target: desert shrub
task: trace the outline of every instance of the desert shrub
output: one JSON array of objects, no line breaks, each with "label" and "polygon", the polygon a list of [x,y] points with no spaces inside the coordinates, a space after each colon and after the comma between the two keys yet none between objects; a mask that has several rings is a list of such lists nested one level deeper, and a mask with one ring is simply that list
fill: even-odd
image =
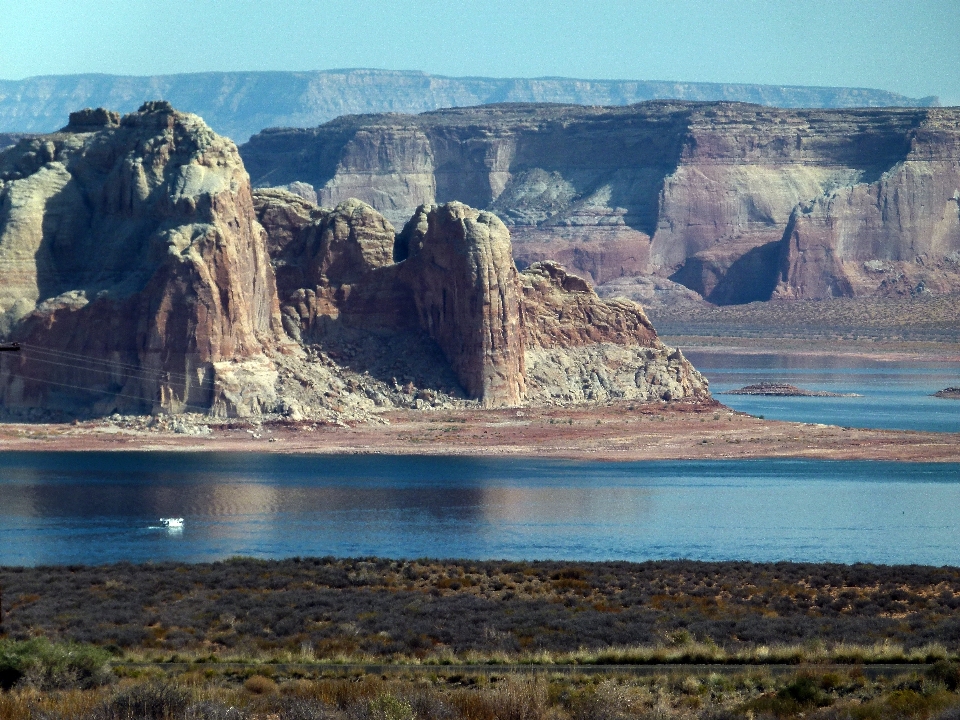
[{"label": "desert shrub", "polygon": [[[191,705],[190,693],[184,689],[171,684],[149,683],[122,689],[97,708],[88,720],[178,720],[185,717]],[[197,710],[213,712],[212,706],[205,706]]]},{"label": "desert shrub", "polygon": [[663,561],[635,563],[388,561],[369,558],[266,561],[240,558],[224,562],[192,565],[169,563],[0,569],[7,610],[3,626],[11,639],[27,640],[41,634],[53,640],[187,652],[215,644],[238,651],[291,649],[310,642],[320,657],[343,653],[428,655],[440,644],[455,653],[563,651],[663,642],[673,633],[685,631],[695,638],[708,637],[730,650],[747,645],[802,644],[809,640],[870,645],[885,638],[909,650],[937,641],[953,653],[960,644],[960,572],[955,568],[823,564]]},{"label": "desert shrub", "polygon": [[370,701],[367,707],[367,717],[370,720],[414,720],[415,714],[411,704],[404,699],[396,697],[392,694],[384,694]]},{"label": "desert shrub", "polygon": [[881,720],[919,718],[930,717],[935,713],[944,711],[956,702],[956,697],[944,692],[925,695],[910,689],[903,689],[894,691],[882,697],[870,701],[851,709],[851,714],[855,720]]},{"label": "desert shrub", "polygon": [[343,716],[337,714],[327,705],[317,700],[302,698],[288,698],[281,702],[275,709],[275,717],[279,720],[332,720]]},{"label": "desert shrub", "polygon": [[0,688],[9,689],[15,685],[28,685],[41,690],[72,688],[87,688],[105,684],[112,678],[108,668],[109,653],[101,648],[73,643],[52,643],[43,637],[24,641],[0,640]]},{"label": "desert shrub", "polygon": [[761,715],[771,715],[778,718],[790,717],[810,709],[829,706],[832,702],[831,698],[821,689],[821,684],[817,678],[809,675],[801,675],[794,678],[783,687],[775,693],[762,696],[748,703],[745,708],[749,712]]},{"label": "desert shrub", "polygon": [[245,681],[243,686],[246,691],[256,695],[274,694],[278,688],[277,683],[273,680],[262,675],[253,675]]},{"label": "desert shrub", "polygon": [[960,720],[960,704],[948,708],[936,716],[934,720]]},{"label": "desert shrub", "polygon": [[935,663],[927,672],[927,677],[936,682],[940,682],[951,692],[956,691],[960,685],[960,664],[943,660]]},{"label": "desert shrub", "polygon": [[[183,716],[183,720],[248,720],[248,714],[241,709],[231,706],[225,705],[221,703],[208,700],[192,704],[188,706]],[[287,720],[285,717],[281,720]]]}]

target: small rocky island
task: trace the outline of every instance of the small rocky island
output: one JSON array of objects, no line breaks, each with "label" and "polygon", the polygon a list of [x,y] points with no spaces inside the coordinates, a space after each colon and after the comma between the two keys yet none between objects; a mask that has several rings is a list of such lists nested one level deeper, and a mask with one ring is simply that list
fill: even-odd
[{"label": "small rocky island", "polygon": [[724,392],[719,394],[736,395],[750,395],[792,397],[863,397],[855,393],[836,393],[824,391],[811,391],[784,383],[761,382],[738,389]]},{"label": "small rocky island", "polygon": [[933,394],[934,397],[960,400],[960,387],[948,387]]}]

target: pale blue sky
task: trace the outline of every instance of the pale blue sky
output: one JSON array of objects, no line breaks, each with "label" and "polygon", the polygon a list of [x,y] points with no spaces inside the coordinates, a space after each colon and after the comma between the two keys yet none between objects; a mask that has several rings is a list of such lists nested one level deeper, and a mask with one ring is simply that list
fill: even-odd
[{"label": "pale blue sky", "polygon": [[32,75],[95,72],[138,75],[217,70],[305,70],[361,67],[420,70],[436,74],[511,77],[563,76],[587,78],[698,81],[874,87],[914,96],[939,95],[946,104],[960,104],[960,0],[696,0],[656,0],[573,2],[565,0],[464,0],[460,2],[363,0],[0,0],[0,79],[18,79]]}]

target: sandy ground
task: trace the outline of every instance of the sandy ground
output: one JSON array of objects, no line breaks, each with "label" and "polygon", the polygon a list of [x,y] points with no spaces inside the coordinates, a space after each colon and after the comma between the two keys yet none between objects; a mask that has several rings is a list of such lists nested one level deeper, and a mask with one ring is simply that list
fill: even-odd
[{"label": "sandy ground", "polygon": [[276,452],[280,453],[466,455],[569,458],[614,461],[657,459],[708,459],[777,457],[960,462],[960,434],[856,429],[758,419],[716,404],[648,404],[616,403],[600,407],[437,411],[397,411],[383,414],[384,424],[364,424],[353,427],[323,426],[308,422],[247,423],[241,421],[213,427],[212,433],[204,437],[123,427],[100,421],[68,425],[0,424],[0,451],[27,450],[119,450]]}]

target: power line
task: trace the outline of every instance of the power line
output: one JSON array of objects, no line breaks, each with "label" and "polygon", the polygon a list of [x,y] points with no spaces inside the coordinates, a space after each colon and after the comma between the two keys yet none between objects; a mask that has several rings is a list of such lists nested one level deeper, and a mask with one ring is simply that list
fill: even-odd
[{"label": "power line", "polygon": [[190,375],[173,371],[159,370],[150,370],[141,366],[116,360],[94,358],[87,355],[61,350],[55,350],[32,345],[22,344],[22,349],[36,354],[58,356],[69,360],[86,362],[91,364],[96,363],[122,368],[141,373],[154,373],[159,376],[189,380]]},{"label": "power line", "polygon": [[[125,379],[136,379],[146,381],[162,381],[168,379],[164,376],[171,376],[175,373],[166,373],[162,371],[136,370],[121,370]],[[80,367],[74,364],[69,364],[41,358],[32,358],[33,363],[41,363],[54,366],[70,368],[81,372],[98,373],[105,375],[113,375],[114,371],[110,368]],[[209,376],[194,382],[194,387],[201,387],[213,381]],[[177,374],[179,380],[185,383],[193,378],[188,376]]]},{"label": "power line", "polygon": [[[126,393],[98,389],[84,386],[65,383],[23,375],[16,373],[16,376],[25,380],[51,385],[79,390],[86,392],[106,394],[115,397],[122,397],[132,399],[142,403],[151,402],[155,402],[145,398],[136,396]],[[195,409],[199,413],[208,414],[211,408],[193,405],[184,403],[182,407]]]}]

